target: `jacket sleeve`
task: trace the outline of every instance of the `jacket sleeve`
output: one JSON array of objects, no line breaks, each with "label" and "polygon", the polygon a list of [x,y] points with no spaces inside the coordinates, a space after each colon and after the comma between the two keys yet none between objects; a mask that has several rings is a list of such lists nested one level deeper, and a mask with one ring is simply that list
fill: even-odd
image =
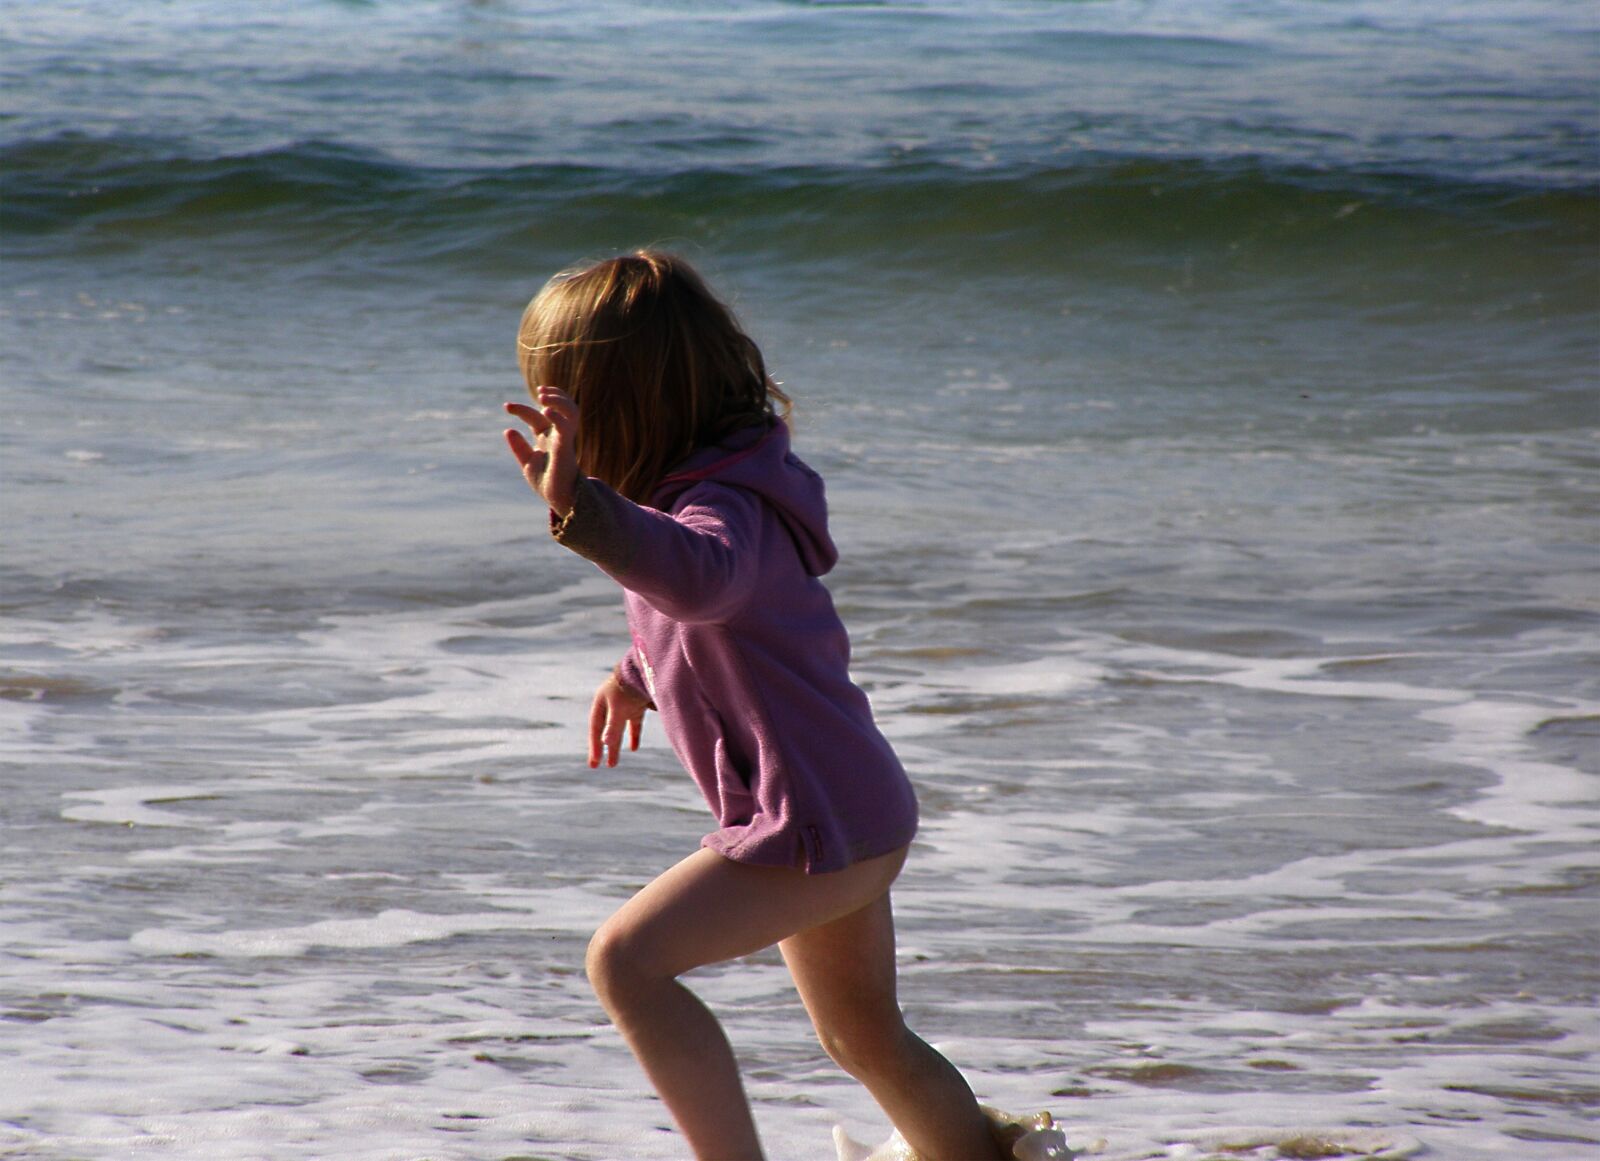
[{"label": "jacket sleeve", "polygon": [[557,541],[585,558],[668,617],[681,622],[716,622],[728,619],[741,608],[752,594],[758,570],[763,502],[749,491],[709,482],[699,483],[682,495],[671,514],[632,503],[598,480],[579,476],[572,509],[565,518],[552,517],[551,530]]},{"label": "jacket sleeve", "polygon": [[633,644],[614,667],[613,674],[619,683],[649,703],[649,708],[655,709],[654,698],[642,664],[637,645]]}]

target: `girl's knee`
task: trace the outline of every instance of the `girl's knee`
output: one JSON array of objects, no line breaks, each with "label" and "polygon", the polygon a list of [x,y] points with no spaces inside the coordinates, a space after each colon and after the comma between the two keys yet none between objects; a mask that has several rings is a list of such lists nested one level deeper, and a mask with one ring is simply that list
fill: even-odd
[{"label": "girl's knee", "polygon": [[648,989],[649,984],[671,980],[673,973],[656,971],[646,943],[631,926],[614,917],[601,926],[589,942],[585,962],[586,973],[592,988],[601,1001],[609,1010],[626,1003],[630,997]]},{"label": "girl's knee", "polygon": [[629,958],[625,941],[609,921],[594,933],[588,945],[585,960],[586,974],[592,988],[600,999],[609,1006],[609,997],[617,993],[627,974]]},{"label": "girl's knee", "polygon": [[893,1017],[883,1016],[873,1019],[852,1020],[817,1029],[818,1039],[825,1052],[842,1069],[859,1080],[893,1073],[903,1067],[909,1044],[909,1032],[896,1011]]}]

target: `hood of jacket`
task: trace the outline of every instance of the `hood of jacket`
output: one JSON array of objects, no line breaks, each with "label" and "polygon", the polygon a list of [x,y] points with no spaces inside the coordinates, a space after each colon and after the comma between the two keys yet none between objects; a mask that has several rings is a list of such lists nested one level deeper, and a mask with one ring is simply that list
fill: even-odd
[{"label": "hood of jacket", "polygon": [[697,449],[662,480],[651,497],[651,506],[670,511],[678,497],[696,484],[708,481],[749,490],[760,495],[776,512],[792,537],[807,572],[813,576],[824,576],[836,563],[839,555],[828,531],[825,492],[822,478],[791,452],[787,425],[779,419],[769,427],[753,426],[729,434],[717,445]]}]

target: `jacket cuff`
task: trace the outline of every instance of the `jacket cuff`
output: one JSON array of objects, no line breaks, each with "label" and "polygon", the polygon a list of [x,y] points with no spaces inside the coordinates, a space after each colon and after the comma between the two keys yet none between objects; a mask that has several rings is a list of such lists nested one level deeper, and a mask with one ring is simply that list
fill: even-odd
[{"label": "jacket cuff", "polygon": [[550,511],[550,531],[557,542],[610,572],[625,570],[631,562],[634,546],[624,530],[613,505],[622,501],[605,486],[580,474],[575,478],[573,507],[564,518]]},{"label": "jacket cuff", "polygon": [[618,684],[647,704],[647,707],[653,710],[657,709],[654,700],[630,653],[613,668],[613,676]]}]

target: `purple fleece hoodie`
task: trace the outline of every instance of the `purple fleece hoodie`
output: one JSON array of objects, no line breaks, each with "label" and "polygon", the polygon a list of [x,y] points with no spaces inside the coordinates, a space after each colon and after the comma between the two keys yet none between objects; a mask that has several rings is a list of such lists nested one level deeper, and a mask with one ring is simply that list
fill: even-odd
[{"label": "purple fleece hoodie", "polygon": [[828,533],[823,480],[789,451],[788,430],[781,423],[738,431],[719,446],[699,449],[660,484],[647,507],[632,503],[598,480],[580,476],[573,510],[551,526],[557,541],[589,559],[623,586],[633,645],[617,667],[618,680],[652,699],[674,751],[699,786],[720,826],[702,844],[735,861],[827,873],[908,844],[917,827],[915,794],[896,756],[873,722],[867,698],[848,677],[849,641],[820,577],[836,563],[838,553]]}]

